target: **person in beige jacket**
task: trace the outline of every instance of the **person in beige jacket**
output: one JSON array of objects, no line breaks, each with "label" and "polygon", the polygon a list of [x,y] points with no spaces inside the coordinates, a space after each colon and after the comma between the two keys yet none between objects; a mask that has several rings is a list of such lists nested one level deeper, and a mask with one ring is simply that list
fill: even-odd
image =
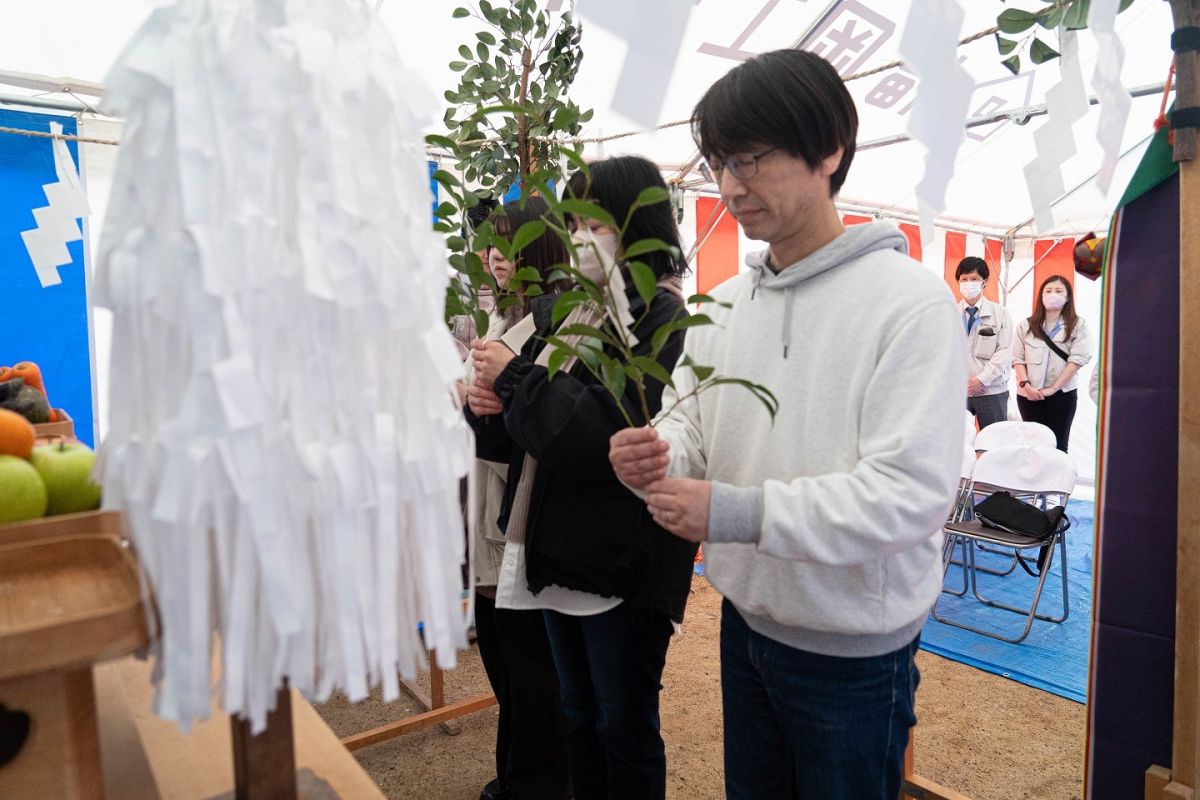
[{"label": "person in beige jacket", "polygon": [[[477,458],[475,470],[476,491],[471,514],[473,523],[476,636],[485,670],[498,702],[499,714],[496,743],[496,777],[482,789],[480,800],[563,800],[570,795],[570,774],[567,747],[566,721],[562,711],[556,673],[542,613],[538,611],[496,608],[496,589],[506,541],[498,524],[508,476],[508,465]],[[568,262],[565,248],[555,234],[548,230],[509,260],[496,247],[488,248],[488,267],[500,291],[490,315],[486,339],[509,341],[519,321],[529,312],[527,299],[508,289],[518,268],[533,267],[544,280],[554,266]],[[510,239],[523,224],[545,217],[550,210],[542,199],[531,196],[524,204],[508,203],[491,220],[498,234]],[[466,383],[470,386],[474,377],[469,370]],[[557,287],[542,285],[547,293]]]},{"label": "person in beige jacket", "polygon": [[1034,314],[1019,324],[1013,344],[1013,364],[1018,384],[1018,406],[1023,420],[1046,424],[1056,435],[1058,449],[1067,452],[1071,427],[1077,407],[1077,372],[1092,360],[1093,346],[1086,320],[1076,314],[1072,287],[1065,278],[1055,275],[1046,279],[1039,288]]},{"label": "person in beige jacket", "polygon": [[1009,381],[1011,373],[1011,348],[1013,329],[1008,312],[1001,306],[982,296],[991,272],[985,260],[975,256],[967,256],[956,267],[956,278],[963,298],[958,304],[967,338],[968,377],[966,407],[976,418],[981,429],[995,422],[1006,420],[1008,415]]}]

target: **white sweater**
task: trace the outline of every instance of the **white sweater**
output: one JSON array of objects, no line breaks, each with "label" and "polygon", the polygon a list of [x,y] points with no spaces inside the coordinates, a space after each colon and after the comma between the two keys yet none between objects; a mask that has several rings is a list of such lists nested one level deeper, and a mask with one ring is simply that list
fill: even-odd
[{"label": "white sweater", "polygon": [[[781,405],[773,425],[763,405],[741,387],[720,386],[686,402],[656,425],[671,447],[671,475],[713,480],[708,544],[704,546],[707,577],[759,633],[802,649],[835,656],[873,656],[899,649],[916,635],[941,587],[942,525],[956,493],[962,450],[963,387],[967,378],[965,339],[953,297],[941,280],[906,257],[905,237],[885,223],[854,226],[822,249],[776,274],[765,267],[766,252],[747,258],[751,271],[723,283],[713,294],[733,307],[703,306],[718,324],[689,330],[684,352],[697,364],[715,367],[718,375],[748,379],[772,390]],[[663,402],[664,413],[695,384],[695,375],[685,366],[677,367]]]}]

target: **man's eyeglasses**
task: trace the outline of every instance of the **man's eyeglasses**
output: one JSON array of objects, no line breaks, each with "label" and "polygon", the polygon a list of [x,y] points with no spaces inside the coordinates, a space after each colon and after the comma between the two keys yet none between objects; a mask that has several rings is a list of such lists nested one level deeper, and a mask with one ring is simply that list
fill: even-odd
[{"label": "man's eyeglasses", "polygon": [[756,154],[736,154],[711,165],[707,160],[702,160],[699,165],[699,171],[706,181],[718,183],[726,169],[735,177],[742,180],[752,178],[757,174],[759,159],[778,149],[777,145]]}]

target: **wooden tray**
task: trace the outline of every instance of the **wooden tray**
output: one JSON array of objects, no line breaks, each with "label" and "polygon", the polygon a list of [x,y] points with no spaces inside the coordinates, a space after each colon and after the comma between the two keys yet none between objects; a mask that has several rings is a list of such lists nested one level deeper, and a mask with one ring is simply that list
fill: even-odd
[{"label": "wooden tray", "polygon": [[141,598],[136,562],[122,544],[114,538],[92,535],[42,540],[0,547],[0,681],[31,673],[79,666],[127,654],[144,646],[148,640],[146,617]]},{"label": "wooden tray", "polygon": [[87,512],[46,517],[14,523],[0,524],[0,547],[62,537],[93,536],[105,536],[120,539],[125,538],[121,513],[113,510],[96,510]]},{"label": "wooden tray", "polygon": [[73,439],[75,435],[73,420],[63,409],[55,409],[59,417],[58,421],[33,425],[37,439],[61,437]]}]

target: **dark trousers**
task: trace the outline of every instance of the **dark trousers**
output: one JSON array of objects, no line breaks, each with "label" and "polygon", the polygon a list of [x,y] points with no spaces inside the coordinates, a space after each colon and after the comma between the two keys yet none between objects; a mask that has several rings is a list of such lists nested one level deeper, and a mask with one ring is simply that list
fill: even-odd
[{"label": "dark trousers", "polygon": [[1023,420],[1044,424],[1054,432],[1057,439],[1057,449],[1067,453],[1070,432],[1077,406],[1077,390],[1063,392],[1059,392],[1040,401],[1032,401],[1019,395],[1017,399],[1019,411]]},{"label": "dark trousers", "polygon": [[1007,420],[1008,410],[1008,390],[993,394],[967,397],[967,410],[976,417],[980,430],[993,423]]},{"label": "dark trousers", "polygon": [[915,724],[915,694],[920,675],[914,661],[918,641],[883,656],[855,658],[825,656],[793,648],[754,632],[727,599],[723,604],[721,632],[721,678],[724,718],[726,800],[895,800],[899,794],[909,729]]},{"label": "dark trousers", "polygon": [[570,777],[566,738],[566,720],[561,710],[557,681],[542,612],[496,609],[494,600],[476,593],[476,634],[483,665],[499,704],[499,718],[496,741],[496,771],[501,788],[510,791],[514,800],[563,800],[569,796]]},{"label": "dark trousers", "polygon": [[665,797],[666,765],[664,744],[660,734],[659,693],[672,626],[668,614],[637,608],[626,602],[606,613],[580,617],[545,611],[551,647],[558,670],[564,711],[568,719],[571,766],[576,800],[661,800]]}]

